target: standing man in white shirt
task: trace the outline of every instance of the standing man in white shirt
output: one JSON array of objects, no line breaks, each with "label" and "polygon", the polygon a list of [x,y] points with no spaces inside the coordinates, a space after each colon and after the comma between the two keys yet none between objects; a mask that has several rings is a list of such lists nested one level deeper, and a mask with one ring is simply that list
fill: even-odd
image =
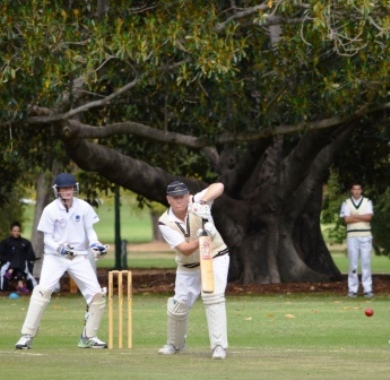
[{"label": "standing man in white shirt", "polygon": [[[202,191],[191,196],[188,188],[182,181],[174,181],[169,184],[166,190],[167,200],[170,206],[168,210],[159,218],[159,228],[165,240],[176,252],[176,259],[177,267],[174,294],[167,302],[167,343],[157,352],[164,355],[181,354],[186,348],[185,340],[187,332],[189,313],[200,294],[206,310],[207,321],[212,359],[222,360],[226,358],[228,345],[226,308],[225,303],[225,293],[230,259],[227,247],[214,225],[210,212],[214,200],[223,194],[224,188],[223,183],[214,183]],[[213,265],[215,289],[213,293],[208,294],[201,291],[200,255],[199,250],[199,237],[202,230],[202,219],[207,219],[204,228],[210,237],[212,242]]]},{"label": "standing man in white shirt", "polygon": [[362,196],[363,190],[361,183],[353,183],[351,187],[351,197],[343,202],[341,209],[340,216],[344,221],[347,227],[347,246],[349,263],[348,280],[348,297],[353,298],[357,297],[359,287],[358,270],[359,255],[361,260],[361,264],[362,276],[361,280],[365,298],[371,298],[374,296],[372,286],[371,264],[372,236],[370,223],[373,217],[373,206],[371,200]]},{"label": "standing man in white shirt", "polygon": [[107,348],[106,343],[97,338],[97,334],[105,308],[105,295],[98,281],[97,276],[89,258],[91,251],[97,259],[107,253],[107,247],[99,242],[93,226],[99,219],[93,208],[85,201],[74,197],[74,193],[79,191],[79,187],[73,175],[68,173],[62,173],[56,177],[53,188],[56,199],[45,207],[38,225],[37,229],[44,233],[44,259],[39,284],[35,286],[31,296],[27,314],[21,331],[22,336],[14,347],[18,349],[27,349],[31,348],[33,338],[36,336],[44,311],[51,300],[51,296],[63,274],[67,271],[78,287],[88,305],[88,318],[79,340],[78,346],[84,348]]}]

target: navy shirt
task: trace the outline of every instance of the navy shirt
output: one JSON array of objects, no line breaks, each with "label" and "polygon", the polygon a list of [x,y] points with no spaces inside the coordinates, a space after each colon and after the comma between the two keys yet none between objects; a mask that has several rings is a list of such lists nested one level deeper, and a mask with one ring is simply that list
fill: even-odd
[{"label": "navy shirt", "polygon": [[11,236],[1,241],[0,246],[0,261],[5,262],[10,262],[9,269],[19,269],[24,271],[26,266],[26,261],[32,261],[36,260],[36,258],[31,244],[28,240],[21,237],[15,238]]}]

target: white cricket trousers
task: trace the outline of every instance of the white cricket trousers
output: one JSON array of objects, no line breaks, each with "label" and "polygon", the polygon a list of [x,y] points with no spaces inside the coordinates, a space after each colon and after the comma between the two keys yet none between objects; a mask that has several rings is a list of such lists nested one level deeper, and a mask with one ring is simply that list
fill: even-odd
[{"label": "white cricket trousers", "polygon": [[371,292],[372,290],[371,259],[372,241],[372,236],[368,237],[348,237],[347,240],[348,257],[349,261],[348,282],[348,288],[349,292],[357,293],[359,288],[358,271],[358,262],[360,256],[361,262],[362,284],[364,293]]},{"label": "white cricket trousers", "polygon": [[[197,268],[190,271],[184,270],[177,270],[176,277],[174,295],[175,301],[180,301],[185,303],[191,309],[201,292],[201,281],[200,268]],[[213,259],[213,265],[215,289],[214,293],[224,294],[227,284],[227,280],[230,258],[228,254]]]},{"label": "white cricket trousers", "polygon": [[52,290],[56,289],[58,283],[66,270],[76,283],[80,291],[84,297],[88,305],[92,302],[93,297],[97,294],[103,292],[97,278],[94,268],[92,266],[88,256],[84,255],[76,256],[72,261],[62,256],[51,254],[45,254],[39,283],[42,289]]}]

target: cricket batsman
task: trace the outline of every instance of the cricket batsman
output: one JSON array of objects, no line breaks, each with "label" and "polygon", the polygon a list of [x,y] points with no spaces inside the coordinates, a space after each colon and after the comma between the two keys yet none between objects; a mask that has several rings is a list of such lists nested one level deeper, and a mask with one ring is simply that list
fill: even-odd
[{"label": "cricket batsman", "polygon": [[[224,188],[223,183],[214,183],[202,191],[194,195],[190,195],[188,187],[182,182],[174,181],[167,186],[166,193],[169,208],[159,219],[159,228],[165,240],[176,252],[176,259],[177,267],[174,294],[167,302],[167,343],[159,350],[159,354],[171,355],[183,352],[186,346],[185,341],[188,325],[189,312],[200,294],[205,306],[211,350],[213,359],[225,359],[228,345],[227,332],[227,322],[225,300],[225,291],[230,260],[227,247],[214,225],[210,211],[214,200],[223,194]],[[206,231],[211,241],[211,253],[212,259],[214,289],[213,293],[201,291],[201,277],[199,243],[199,236],[203,235],[203,230]],[[207,219],[207,223],[202,223],[203,219]]]},{"label": "cricket batsman", "polygon": [[98,339],[97,335],[105,307],[105,294],[100,286],[94,269],[91,263],[90,257],[91,253],[98,259],[107,253],[107,247],[99,242],[93,226],[99,219],[93,208],[85,201],[74,197],[74,193],[79,192],[79,186],[72,174],[62,173],[56,177],[53,188],[56,199],[45,207],[38,225],[37,230],[44,233],[44,257],[40,280],[33,290],[30,300],[26,317],[21,331],[22,335],[15,347],[19,349],[27,349],[31,348],[33,338],[36,336],[44,312],[51,299],[52,292],[57,288],[60,279],[66,270],[76,283],[88,306],[88,317],[79,340],[78,346],[82,348],[107,348],[106,343]]}]

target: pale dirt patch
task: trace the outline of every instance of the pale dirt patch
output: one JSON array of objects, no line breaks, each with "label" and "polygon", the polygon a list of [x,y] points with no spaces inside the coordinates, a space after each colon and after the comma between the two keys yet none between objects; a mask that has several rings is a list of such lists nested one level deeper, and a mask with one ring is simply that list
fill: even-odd
[{"label": "pale dirt patch", "polygon": [[128,244],[127,248],[129,253],[130,252],[174,252],[174,250],[166,243],[162,241],[154,241],[154,242],[139,244]]}]

